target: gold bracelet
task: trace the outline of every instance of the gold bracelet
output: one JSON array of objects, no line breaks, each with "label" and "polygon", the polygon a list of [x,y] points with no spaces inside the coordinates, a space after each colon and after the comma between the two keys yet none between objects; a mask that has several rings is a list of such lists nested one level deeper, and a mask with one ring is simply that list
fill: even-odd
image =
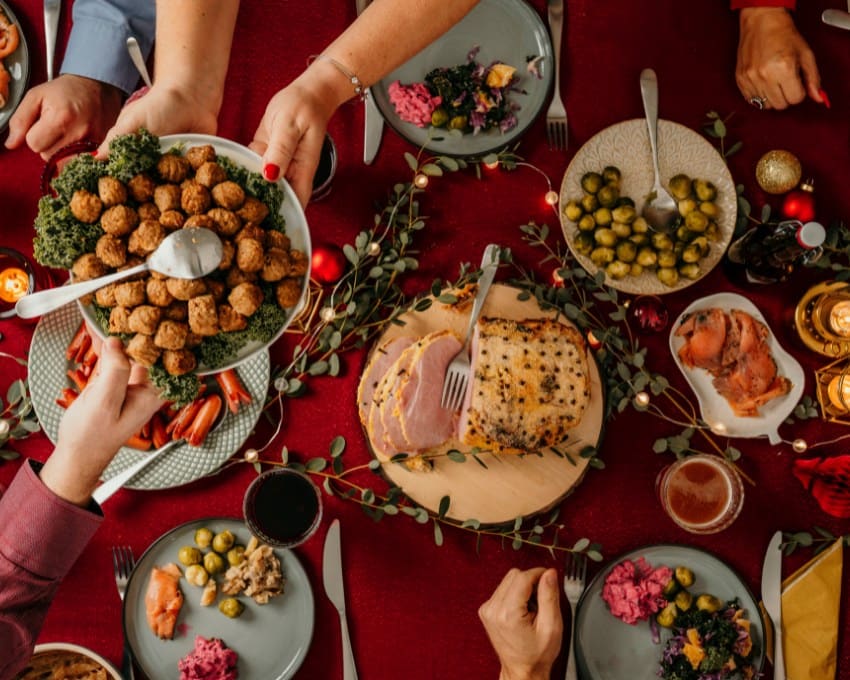
[{"label": "gold bracelet", "polygon": [[366,99],[366,91],[362,82],[357,75],[348,69],[342,64],[333,58],[324,54],[312,55],[308,58],[307,64],[309,65],[318,59],[323,59],[329,62],[350,81],[354,89],[355,94],[361,101]]}]

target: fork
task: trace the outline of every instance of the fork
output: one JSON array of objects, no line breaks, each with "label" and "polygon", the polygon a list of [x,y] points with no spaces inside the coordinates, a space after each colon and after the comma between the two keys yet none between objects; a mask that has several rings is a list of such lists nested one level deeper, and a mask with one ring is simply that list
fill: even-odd
[{"label": "fork", "polygon": [[458,410],[462,405],[469,381],[470,368],[469,347],[473,331],[496,272],[499,261],[500,247],[494,244],[489,244],[485,249],[481,264],[482,273],[478,281],[478,285],[468,326],[464,344],[448,365],[444,379],[441,401],[441,405],[443,409]]},{"label": "fork", "polygon": [[[129,578],[135,565],[135,560],[132,549],[128,546],[113,546],[112,551],[112,556],[116,585],[120,599],[123,601],[126,591]],[[122,662],[122,677],[126,680],[134,680],[134,675],[132,657],[129,646],[125,639]]]},{"label": "fork", "polygon": [[548,147],[566,151],[568,138],[567,115],[559,90],[561,40],[563,28],[564,0],[548,0],[548,17],[554,57],[554,83],[552,100],[546,114],[547,134]]},{"label": "fork", "polygon": [[569,559],[566,566],[563,584],[565,594],[572,610],[572,616],[571,635],[565,680],[576,680],[575,644],[576,636],[576,611],[578,602],[584,590],[585,584],[587,561],[583,554],[569,553]]},{"label": "fork", "polygon": [[54,78],[54,60],[59,18],[61,10],[61,4],[60,0],[44,0],[44,21],[46,52],[46,66],[47,80],[50,81]]}]

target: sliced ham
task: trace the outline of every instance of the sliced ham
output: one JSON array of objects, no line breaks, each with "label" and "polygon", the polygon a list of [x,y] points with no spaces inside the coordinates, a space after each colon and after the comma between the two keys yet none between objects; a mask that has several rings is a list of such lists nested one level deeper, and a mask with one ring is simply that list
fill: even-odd
[{"label": "sliced ham", "polygon": [[376,349],[364,370],[358,389],[358,405],[361,421],[366,423],[371,405],[373,404],[376,390],[381,380],[388,372],[391,367],[405,349],[414,343],[415,339],[407,336],[403,336],[389,340]]}]

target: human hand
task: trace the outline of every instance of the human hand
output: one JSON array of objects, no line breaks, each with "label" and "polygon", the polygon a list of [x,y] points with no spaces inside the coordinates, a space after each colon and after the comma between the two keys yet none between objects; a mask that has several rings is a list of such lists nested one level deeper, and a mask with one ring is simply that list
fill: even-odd
[{"label": "human hand", "polygon": [[312,183],[319,161],[328,121],[336,109],[332,99],[324,95],[322,90],[315,87],[316,83],[310,81],[302,75],[270,100],[259,126],[249,147],[263,157],[263,173],[267,180],[274,181],[283,175],[292,187],[302,206],[306,206],[312,192]]},{"label": "human hand", "polygon": [[26,94],[9,122],[9,134],[4,146],[10,149],[18,148],[26,141],[29,147],[46,160],[62,147],[87,137],[99,142],[118,116],[121,106],[122,92],[114,86],[92,79],[71,74],[63,74],[55,79],[32,88]]},{"label": "human hand", "polygon": [[[560,612],[560,593],[555,569],[536,568],[524,571],[514,568],[507,573],[490,598],[479,609],[479,616],[501,663],[500,680],[548,680],[553,664],[559,653],[563,630],[563,624]],[[536,611],[530,610],[528,604],[535,591],[536,586]]]},{"label": "human hand", "polygon": [[58,440],[55,450],[44,465],[40,474],[43,483],[60,497],[79,505],[87,504],[101,474],[125,441],[143,426],[163,402],[154,388],[146,382],[147,370],[139,365],[131,365],[118,338],[110,337],[103,343],[96,371],[86,387],[65,413],[60,424]]},{"label": "human hand", "polygon": [[748,102],[760,97],[764,108],[784,109],[803,100],[807,95],[817,102],[829,105],[821,88],[819,73],[814,55],[808,44],[797,30],[792,17],[785,9],[772,7],[753,7],[740,10],[740,33],[737,57],[736,78],[739,89]]}]

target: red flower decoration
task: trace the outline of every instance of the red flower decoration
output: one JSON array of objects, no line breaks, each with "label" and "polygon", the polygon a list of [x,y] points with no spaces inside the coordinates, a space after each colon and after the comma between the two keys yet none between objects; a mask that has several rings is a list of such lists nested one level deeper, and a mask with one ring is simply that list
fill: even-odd
[{"label": "red flower decoration", "polygon": [[813,496],[824,511],[833,516],[841,518],[850,518],[850,455],[842,455],[837,457],[802,459],[795,460],[793,466],[793,473]]}]

